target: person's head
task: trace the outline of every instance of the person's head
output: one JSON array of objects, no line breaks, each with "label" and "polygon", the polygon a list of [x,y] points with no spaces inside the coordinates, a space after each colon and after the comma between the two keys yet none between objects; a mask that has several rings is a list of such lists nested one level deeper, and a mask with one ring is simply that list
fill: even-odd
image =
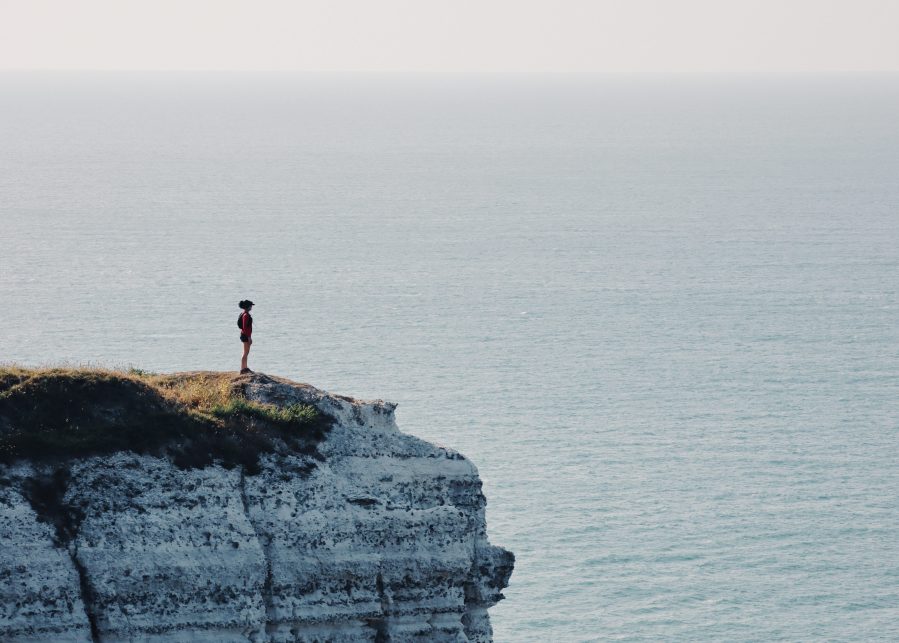
[{"label": "person's head", "polygon": [[239,302],[239,307],[244,310],[248,312],[252,309],[253,305],[253,302],[249,300],[243,300]]}]

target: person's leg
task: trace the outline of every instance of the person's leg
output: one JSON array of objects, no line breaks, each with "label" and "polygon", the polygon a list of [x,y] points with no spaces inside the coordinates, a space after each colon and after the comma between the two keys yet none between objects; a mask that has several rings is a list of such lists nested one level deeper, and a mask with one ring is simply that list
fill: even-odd
[{"label": "person's leg", "polygon": [[250,347],[250,342],[246,340],[243,344],[243,353],[241,363],[241,369],[242,371],[248,368],[247,364]]}]

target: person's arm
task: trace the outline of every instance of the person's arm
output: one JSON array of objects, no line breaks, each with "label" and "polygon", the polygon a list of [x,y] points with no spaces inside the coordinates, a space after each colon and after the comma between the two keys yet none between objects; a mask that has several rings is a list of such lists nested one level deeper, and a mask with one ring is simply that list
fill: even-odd
[{"label": "person's arm", "polygon": [[249,313],[245,313],[244,326],[244,333],[249,339],[252,334],[252,318]]}]

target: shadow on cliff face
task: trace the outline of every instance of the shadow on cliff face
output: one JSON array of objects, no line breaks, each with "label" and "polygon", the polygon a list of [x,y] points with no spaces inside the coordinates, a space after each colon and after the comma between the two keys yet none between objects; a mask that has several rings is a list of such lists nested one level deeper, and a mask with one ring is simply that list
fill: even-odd
[{"label": "shadow on cliff face", "polygon": [[64,502],[70,479],[70,472],[64,468],[58,468],[51,473],[44,472],[24,481],[22,491],[34,511],[39,521],[47,523],[54,529],[53,541],[56,546],[66,550],[79,579],[79,588],[91,634],[91,641],[95,642],[100,641],[98,621],[92,606],[94,599],[94,592],[83,564],[77,555],[77,547],[72,547],[85,516],[84,508]]},{"label": "shadow on cliff face", "polygon": [[209,373],[164,376],[124,373],[99,369],[42,369],[0,368],[0,463],[17,460],[54,461],[125,451],[169,457],[180,468],[203,467],[216,462],[228,468],[240,465],[251,475],[258,472],[259,455],[283,448],[318,457],[317,447],[334,420],[311,405],[276,406],[246,400],[234,375]]},{"label": "shadow on cliff face", "polygon": [[70,475],[68,469],[60,468],[52,472],[35,476],[25,481],[23,489],[24,494],[40,520],[53,526],[55,534],[54,541],[57,546],[66,546],[74,537],[84,517],[84,511],[80,508],[67,505],[63,500],[69,483]]}]

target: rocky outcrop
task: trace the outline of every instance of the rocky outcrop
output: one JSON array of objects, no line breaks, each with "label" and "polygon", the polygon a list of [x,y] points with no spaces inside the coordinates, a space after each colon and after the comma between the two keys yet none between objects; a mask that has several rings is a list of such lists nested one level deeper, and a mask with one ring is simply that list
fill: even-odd
[{"label": "rocky outcrop", "polygon": [[217,464],[200,468],[179,468],[167,457],[120,452],[56,463],[21,461],[0,467],[0,641],[490,641],[491,632],[487,609],[501,599],[513,567],[513,554],[487,543],[483,496],[476,467],[460,454],[401,433],[395,425],[393,404],[355,400],[275,378],[255,374],[241,382],[247,399],[280,405],[309,403],[337,420],[315,451],[304,453],[287,447],[262,455],[258,472]]}]

